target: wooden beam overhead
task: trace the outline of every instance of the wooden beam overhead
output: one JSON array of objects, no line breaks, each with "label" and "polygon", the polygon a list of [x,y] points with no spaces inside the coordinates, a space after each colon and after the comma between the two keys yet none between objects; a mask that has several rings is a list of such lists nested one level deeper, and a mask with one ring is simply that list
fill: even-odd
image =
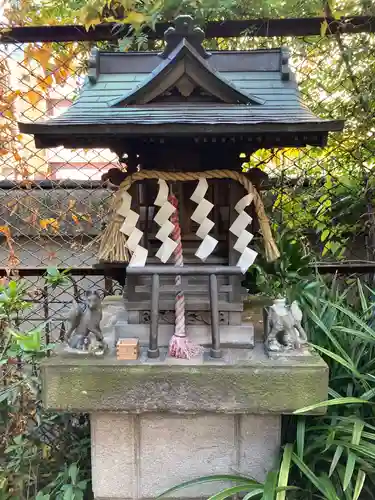
[{"label": "wooden beam overhead", "polygon": [[[344,33],[375,33],[375,17],[367,16],[353,16],[336,19],[327,19],[323,17],[304,18],[268,19],[213,21],[209,22],[203,27],[206,39],[213,38],[227,38],[243,36],[275,37],[282,36],[309,36],[320,35],[322,22],[328,21],[327,35],[339,32]],[[15,27],[10,29],[4,28],[0,29],[0,44],[11,43],[45,42],[98,41],[114,41],[125,36],[129,28],[125,25],[119,28],[118,24],[112,23],[100,24],[87,31],[83,26],[75,25],[45,26]],[[145,29],[150,39],[155,40],[163,39],[164,33],[171,24],[167,23],[157,23],[154,31]]]}]

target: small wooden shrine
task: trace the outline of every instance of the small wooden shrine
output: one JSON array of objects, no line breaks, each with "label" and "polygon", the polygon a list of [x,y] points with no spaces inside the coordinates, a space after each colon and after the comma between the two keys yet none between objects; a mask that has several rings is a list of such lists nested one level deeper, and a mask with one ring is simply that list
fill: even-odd
[{"label": "small wooden shrine", "polygon": [[[114,197],[112,212],[101,240],[99,259],[108,263],[129,263],[125,299],[129,317],[129,331],[124,331],[124,337],[141,336],[151,328],[149,357],[158,357],[158,323],[172,335],[178,319],[209,335],[212,328],[212,356],[219,356],[218,325],[228,333],[227,338],[244,345],[253,345],[241,323],[242,301],[241,276],[254,262],[257,253],[250,247],[253,236],[259,233],[264,241],[265,254],[270,261],[279,255],[274,242],[259,192],[266,174],[256,169],[246,173],[241,172],[242,154],[249,155],[261,148],[324,146],[329,131],[342,130],[343,122],[322,120],[313,115],[302,102],[286,49],[207,52],[203,46],[204,34],[190,16],[180,16],[165,34],[165,49],[161,52],[127,53],[94,51],[90,59],[87,79],[76,102],[59,117],[33,123],[20,123],[21,132],[34,134],[37,147],[110,148],[126,166],[126,172],[112,169],[104,178],[120,186]],[[186,267],[184,275],[164,273],[159,281],[157,267],[151,272],[148,266],[169,263]],[[183,294],[184,311],[179,310],[178,303]]]},{"label": "small wooden shrine", "polygon": [[[166,490],[196,477],[237,473],[263,481],[280,454],[281,416],[326,400],[328,392],[328,368],[318,355],[296,349],[273,356],[259,342],[254,343],[252,324],[242,321],[243,302],[241,284],[243,274],[256,258],[252,236],[262,238],[267,259],[276,259],[278,255],[259,192],[266,177],[259,169],[242,174],[240,154],[250,155],[259,148],[324,146],[329,131],[342,129],[343,122],[320,120],[303,105],[284,49],[208,53],[202,45],[204,34],[189,17],[181,16],[166,33],[163,53],[120,53],[94,52],[89,64],[89,74],[77,100],[62,116],[44,121],[20,124],[21,132],[34,134],[38,147],[111,148],[126,165],[126,171],[112,168],[104,178],[118,186],[102,237],[98,258],[107,266],[107,272],[126,272],[125,301],[129,322],[118,318],[113,334],[116,340],[109,354],[90,356],[66,355],[60,351],[42,362],[43,404],[46,410],[90,413],[92,452],[92,488],[95,500],[147,500],[159,497]],[[100,329],[101,306],[92,292],[88,309],[81,314],[80,304],[72,318],[83,318],[84,333],[93,329],[100,342],[103,338]],[[199,500],[217,492],[214,482],[202,491],[202,484],[187,491],[175,490],[169,497]],[[302,332],[296,314],[280,316],[274,308],[278,328]],[[319,404],[314,412],[326,411]]]}]

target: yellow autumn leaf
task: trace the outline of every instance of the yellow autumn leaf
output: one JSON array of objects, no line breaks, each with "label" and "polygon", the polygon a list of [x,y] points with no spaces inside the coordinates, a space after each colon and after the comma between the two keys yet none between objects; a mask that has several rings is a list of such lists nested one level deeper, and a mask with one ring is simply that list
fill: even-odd
[{"label": "yellow autumn leaf", "polygon": [[321,23],[320,32],[320,36],[323,37],[325,36],[328,28],[328,23],[326,19]]},{"label": "yellow autumn leaf", "polygon": [[10,109],[11,107],[10,103],[5,102],[1,102],[0,105],[0,112],[4,112],[6,110]]},{"label": "yellow autumn leaf", "polygon": [[45,219],[41,219],[39,222],[40,227],[45,230],[50,226],[52,226],[53,227],[57,222],[55,218],[49,218]]},{"label": "yellow autumn leaf", "polygon": [[37,85],[42,91],[46,92],[53,84],[53,80],[52,75],[48,75],[43,78],[39,77],[36,79],[38,80]]},{"label": "yellow autumn leaf", "polygon": [[47,72],[50,58],[51,58],[51,48],[48,44],[43,44],[42,47],[33,47],[30,51],[31,57],[37,61],[42,67],[45,72]]},{"label": "yellow autumn leaf", "polygon": [[101,19],[98,17],[95,18],[86,20],[84,24],[84,26],[87,31],[92,27],[93,27],[101,23]]},{"label": "yellow autumn leaf", "polygon": [[21,161],[21,157],[19,153],[16,150],[14,153],[13,151],[13,156],[16,161]]},{"label": "yellow autumn leaf", "polygon": [[146,20],[146,16],[143,14],[139,12],[133,11],[129,12],[128,12],[127,16],[124,21],[124,23],[128,24],[139,25],[145,22]]},{"label": "yellow autumn leaf", "polygon": [[54,70],[53,74],[56,84],[61,85],[65,83],[69,75],[68,71],[63,67],[61,67]]},{"label": "yellow autumn leaf", "polygon": [[101,22],[99,9],[98,9],[92,5],[86,5],[81,11],[80,16],[80,20],[81,22],[84,26],[87,31],[90,27],[98,24]]},{"label": "yellow autumn leaf", "polygon": [[30,176],[30,172],[27,167],[28,166],[23,166],[23,167],[20,172],[20,173],[22,177],[22,179],[25,179],[29,177]]},{"label": "yellow autumn leaf", "polygon": [[55,218],[52,223],[51,221],[51,228],[53,229],[54,233],[58,233],[59,231],[59,224],[57,220]]},{"label": "yellow autumn leaf", "polygon": [[30,90],[24,94],[24,98],[31,104],[34,106],[36,106],[38,102],[42,99],[42,97],[39,93],[34,90]]},{"label": "yellow autumn leaf", "polygon": [[23,63],[24,65],[28,65],[33,57],[32,56],[32,51],[34,47],[31,43],[24,48],[24,59]]},{"label": "yellow autumn leaf", "polygon": [[0,233],[5,234],[3,235],[7,238],[10,238],[10,230],[8,226],[4,225],[2,226],[0,226]]},{"label": "yellow autumn leaf", "polygon": [[70,210],[74,209],[74,208],[76,205],[76,200],[72,199],[69,199],[68,204],[68,210]]},{"label": "yellow autumn leaf", "polygon": [[50,457],[51,453],[50,454],[51,449],[50,446],[43,444],[42,445],[42,455],[44,459],[48,459]]},{"label": "yellow autumn leaf", "polygon": [[3,101],[10,104],[14,102],[16,98],[22,94],[20,90],[14,90],[16,91],[12,91],[5,93],[2,97]]},{"label": "yellow autumn leaf", "polygon": [[8,109],[3,112],[2,113],[3,117],[7,118],[11,120],[15,119],[14,114],[10,109]]}]

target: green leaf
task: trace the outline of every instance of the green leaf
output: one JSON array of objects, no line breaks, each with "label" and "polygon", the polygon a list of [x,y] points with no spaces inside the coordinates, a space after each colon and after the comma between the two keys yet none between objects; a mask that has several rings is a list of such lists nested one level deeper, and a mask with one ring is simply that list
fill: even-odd
[{"label": "green leaf", "polygon": [[242,500],[248,500],[257,496],[263,494],[263,488],[257,488],[252,491],[248,493],[244,496]]},{"label": "green leaf", "polygon": [[355,314],[350,310],[344,307],[339,304],[332,303],[331,305],[349,318],[363,330],[367,332],[371,338],[375,339],[375,334],[374,330],[370,327]]},{"label": "green leaf", "polygon": [[356,455],[350,451],[349,451],[346,465],[344,478],[343,487],[344,492],[348,487],[352,477],[354,470],[356,459]]},{"label": "green leaf", "polygon": [[84,494],[82,490],[77,488],[74,488],[74,500],[83,500],[84,496]]},{"label": "green leaf", "polygon": [[375,395],[375,387],[367,391],[361,395],[361,399],[367,400],[371,400]]},{"label": "green leaf", "polygon": [[327,492],[326,489],[324,485],[319,479],[303,461],[299,459],[299,458],[294,452],[292,455],[292,460],[297,466],[301,471],[318,490],[325,496]]},{"label": "green leaf", "polygon": [[266,479],[264,485],[264,490],[262,500],[274,500],[277,489],[277,485],[278,473],[275,471],[271,471],[267,473]]},{"label": "green leaf", "polygon": [[305,438],[306,422],[305,417],[299,417],[297,421],[296,442],[297,454],[301,460],[302,459],[303,459],[304,452]]},{"label": "green leaf", "polygon": [[351,397],[345,397],[343,398],[334,399],[326,401],[325,401],[294,411],[294,414],[299,414],[312,411],[319,408],[323,408],[327,406],[332,406],[350,404],[357,404],[362,403],[360,404],[370,403],[367,401],[363,400],[359,398]]},{"label": "green leaf", "polygon": [[326,241],[326,240],[329,236],[330,235],[330,231],[329,229],[325,229],[322,233],[320,238],[322,242]]},{"label": "green leaf", "polygon": [[27,352],[40,352],[42,343],[41,338],[42,334],[41,329],[37,328],[39,329],[32,330],[25,334],[21,334],[17,332],[11,331],[11,335],[16,339],[17,343],[21,348],[23,350]]},{"label": "green leaf", "polygon": [[[230,498],[238,494],[248,490],[248,489],[253,487],[251,486],[250,486],[247,483],[241,484],[227,488],[226,488],[214,495],[210,496],[208,500],[225,500],[226,498]],[[258,488],[258,487],[254,485],[253,488]]]},{"label": "green leaf", "polygon": [[71,479],[73,485],[75,485],[77,478],[78,472],[78,468],[76,463],[72,463],[69,467],[68,472],[68,474]]},{"label": "green leaf", "polygon": [[68,485],[68,488],[66,488],[64,493],[63,500],[74,500],[75,496],[73,487],[72,485]]},{"label": "green leaf", "polygon": [[335,451],[334,457],[333,457],[331,465],[329,471],[329,477],[331,477],[342,455],[344,449],[342,446],[338,445]]},{"label": "green leaf", "polygon": [[318,479],[319,479],[320,483],[325,490],[325,494],[327,499],[338,500],[342,500],[337,497],[336,493],[336,489],[334,485],[327,475],[323,473],[323,474],[320,475]]},{"label": "green leaf", "polygon": [[354,423],[352,437],[352,444],[357,445],[361,444],[360,443],[362,433],[364,426],[364,422],[360,420],[356,420]]},{"label": "green leaf", "polygon": [[38,493],[35,498],[35,500],[50,500],[50,494],[45,494],[42,492],[38,492]]},{"label": "green leaf", "polygon": [[357,277],[357,288],[359,295],[361,304],[362,312],[366,312],[367,311],[369,306],[367,302],[367,300],[364,294],[362,285],[360,280]]},{"label": "green leaf", "polygon": [[78,481],[77,487],[82,490],[85,491],[87,487],[88,482],[87,480],[83,480],[79,482]]},{"label": "green leaf", "polygon": [[339,326],[334,326],[333,325],[332,330],[341,333],[339,334],[346,333],[354,337],[356,337],[367,342],[374,342],[375,338],[375,337],[370,337],[369,334],[358,329],[348,328],[341,325],[337,325]]},{"label": "green leaf", "polygon": [[[343,486],[343,490],[346,491],[351,481],[354,471],[356,460],[356,455],[352,451],[348,451],[348,456],[345,471]],[[364,423],[357,419],[354,423],[353,427],[351,443],[354,445],[359,445],[360,443],[362,432],[364,427]]]},{"label": "green leaf", "polygon": [[[334,345],[336,348],[340,353],[342,357],[346,358],[347,361],[351,360],[350,359],[347,353],[342,347],[338,341],[321,319],[313,310],[308,310],[308,314],[314,322],[324,333]],[[329,302],[328,304],[325,305],[329,305]]]},{"label": "green leaf", "polygon": [[346,360],[342,357],[332,351],[329,350],[319,346],[315,344],[310,344],[313,348],[317,350],[331,358],[346,368],[356,376],[361,378],[361,375],[351,361],[350,362]]},{"label": "green leaf", "polygon": [[59,274],[59,270],[55,267],[51,267],[53,266],[49,267],[48,267],[46,271],[49,276],[54,277],[58,276]]},{"label": "green leaf", "polygon": [[353,496],[353,500],[358,500],[360,496],[366,477],[366,473],[363,470],[359,469],[357,476],[354,492]]},{"label": "green leaf", "polygon": [[224,474],[220,475],[204,476],[184,482],[169,489],[164,492],[156,498],[161,498],[171,493],[185,488],[189,486],[202,484],[219,481],[220,482],[230,481],[243,484],[254,485],[260,486],[260,483],[252,479],[248,478],[244,476],[236,475],[229,475]]},{"label": "green leaf", "polygon": [[[278,487],[283,488],[288,486],[288,482],[289,474],[291,463],[291,459],[293,451],[293,444],[288,443],[284,449],[282,460],[279,472],[278,483]],[[286,491],[284,490],[278,492],[276,496],[276,500],[285,500],[286,496]]]}]

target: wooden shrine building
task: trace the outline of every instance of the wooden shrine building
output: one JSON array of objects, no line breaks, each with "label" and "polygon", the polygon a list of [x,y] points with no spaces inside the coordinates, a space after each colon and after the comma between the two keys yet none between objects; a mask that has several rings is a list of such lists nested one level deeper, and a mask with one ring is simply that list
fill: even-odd
[{"label": "wooden shrine building", "polygon": [[[271,258],[278,257],[259,195],[241,172],[243,153],[247,156],[261,148],[325,146],[329,131],[342,131],[343,122],[319,119],[302,102],[295,78],[290,68],[288,51],[284,48],[246,51],[208,51],[203,47],[204,33],[189,16],[180,16],[165,34],[165,49],[161,52],[108,52],[94,51],[89,62],[88,75],[77,99],[69,109],[59,117],[19,124],[21,132],[35,135],[36,147],[47,148],[62,146],[69,148],[110,148],[127,167],[127,173],[114,172],[111,179],[116,185],[126,180],[131,199],[131,211],[136,212],[131,226],[122,226],[128,240],[122,239],[120,228],[130,210],[130,204],[125,213],[117,207],[113,215],[119,240],[114,240],[108,231],[104,234],[99,258],[111,262],[125,261],[141,251],[143,264],[166,263],[171,255],[171,251],[159,252],[161,241],[164,249],[170,244],[169,231],[160,236],[160,229],[168,218],[157,224],[155,219],[158,191],[156,180],[165,179],[178,199],[184,259],[184,264],[195,264],[200,260],[211,265],[239,265],[245,269],[254,259],[248,245],[257,229],[256,215]],[[220,325],[230,327],[232,339],[241,324],[241,276],[218,276]],[[141,327],[150,322],[151,307],[150,276],[128,276],[125,296],[131,324]],[[205,326],[211,321],[204,316],[211,310],[207,294],[207,276],[188,276],[183,281],[187,304],[186,324]],[[165,295],[161,297],[159,322],[167,325],[174,322],[174,302],[171,290],[174,280],[170,277],[163,280]],[[249,228],[231,232],[232,224],[248,211]],[[202,218],[193,217],[198,204],[206,212]],[[248,190],[248,202],[238,205],[244,194]],[[201,184],[200,195],[194,197],[197,181]],[[204,242],[206,247],[200,254],[196,247]],[[250,179],[258,187],[256,179]]]}]

